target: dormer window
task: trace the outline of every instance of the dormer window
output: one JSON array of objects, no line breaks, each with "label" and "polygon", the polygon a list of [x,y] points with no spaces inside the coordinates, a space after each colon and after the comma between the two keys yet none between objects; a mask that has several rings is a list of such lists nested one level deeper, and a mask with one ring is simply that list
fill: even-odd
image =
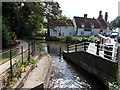
[{"label": "dormer window", "polygon": [[91,28],[94,28],[94,24],[91,24]]},{"label": "dormer window", "polygon": [[86,26],[83,24],[81,24],[81,27],[84,28]]}]

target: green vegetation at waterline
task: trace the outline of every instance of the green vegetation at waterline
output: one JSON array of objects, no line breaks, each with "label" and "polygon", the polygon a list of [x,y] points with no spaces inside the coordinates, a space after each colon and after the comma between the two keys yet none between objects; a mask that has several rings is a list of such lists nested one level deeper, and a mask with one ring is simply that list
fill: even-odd
[{"label": "green vegetation at waterline", "polygon": [[58,41],[68,43],[79,43],[85,41],[94,42],[99,39],[97,38],[99,37],[94,36],[84,37],[80,37],[69,35],[65,35],[67,36],[61,36],[53,37],[49,37],[49,40],[52,41]]}]

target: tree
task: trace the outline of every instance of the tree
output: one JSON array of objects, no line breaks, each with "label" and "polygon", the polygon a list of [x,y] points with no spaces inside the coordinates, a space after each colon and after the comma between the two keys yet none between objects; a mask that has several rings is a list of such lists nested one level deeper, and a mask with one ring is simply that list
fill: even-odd
[{"label": "tree", "polygon": [[7,26],[9,27],[12,32],[15,32],[18,37],[19,38],[28,37],[32,37],[34,32],[39,29],[43,27],[43,24],[42,24],[44,20],[43,16],[44,14],[43,15],[44,11],[43,13],[43,7],[42,3],[38,2],[3,2],[2,11],[3,11],[3,17],[7,17],[5,18],[9,21]]},{"label": "tree", "polygon": [[55,21],[59,22],[57,21],[61,22],[65,22],[66,18],[66,17],[62,15],[62,11],[58,2],[44,2],[45,18],[47,20],[46,25],[47,23],[47,31],[48,29],[47,34],[49,35],[47,35],[49,39],[50,33],[50,28],[54,26],[54,25],[50,22]]},{"label": "tree", "polygon": [[110,22],[112,23],[110,23],[113,28],[117,28],[116,27],[120,28],[120,16],[116,17],[113,21]]},{"label": "tree", "polygon": [[10,44],[10,34],[8,29],[6,25],[4,23],[2,26],[2,48],[5,48],[9,46]]}]

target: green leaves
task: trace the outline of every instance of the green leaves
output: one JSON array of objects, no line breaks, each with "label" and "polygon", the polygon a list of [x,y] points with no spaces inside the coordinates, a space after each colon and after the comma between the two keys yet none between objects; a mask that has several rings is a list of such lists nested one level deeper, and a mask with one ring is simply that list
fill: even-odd
[{"label": "green leaves", "polygon": [[120,27],[120,16],[119,16],[115,18],[116,19],[110,22],[112,23],[110,23],[112,27],[116,27],[114,28],[119,27]]}]

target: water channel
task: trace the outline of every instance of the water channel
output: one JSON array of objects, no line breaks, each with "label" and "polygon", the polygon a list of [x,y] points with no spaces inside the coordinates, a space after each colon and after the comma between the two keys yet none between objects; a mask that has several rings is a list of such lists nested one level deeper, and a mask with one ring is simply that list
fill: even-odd
[{"label": "water channel", "polygon": [[106,88],[104,84],[99,80],[95,77],[87,72],[81,68],[77,66],[68,60],[63,59],[62,52],[64,50],[66,50],[66,44],[55,42],[38,42],[39,44],[40,49],[45,51],[50,54],[50,55],[52,59],[52,72],[49,85],[49,88],[79,88],[79,90],[106,90]]}]

